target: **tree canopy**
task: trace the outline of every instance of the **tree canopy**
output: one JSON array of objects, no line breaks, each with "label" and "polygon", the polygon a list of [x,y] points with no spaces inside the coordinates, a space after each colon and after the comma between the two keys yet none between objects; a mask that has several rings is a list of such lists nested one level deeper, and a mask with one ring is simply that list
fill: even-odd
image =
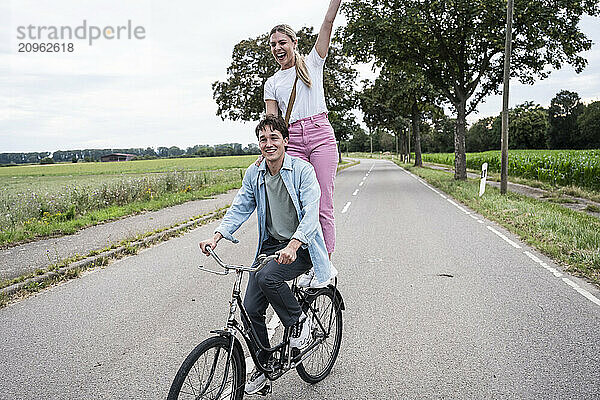
[{"label": "tree canopy", "polygon": [[578,142],[582,144],[581,148],[596,149],[600,149],[600,100],[587,105],[577,120],[580,134]]},{"label": "tree canopy", "polygon": [[[484,0],[476,2],[465,0],[351,0],[343,5],[348,23],[344,31],[344,49],[361,62],[375,61],[375,65],[401,68],[419,68],[425,78],[454,106],[457,117],[455,136],[455,178],[466,179],[465,137],[466,116],[475,109],[481,100],[491,93],[498,92],[503,76],[506,2],[501,0]],[[559,69],[565,63],[572,65],[578,73],[585,67],[586,61],[579,53],[591,48],[591,41],[580,31],[578,24],[582,14],[599,15],[598,0],[567,0],[555,2],[540,0],[516,0],[514,13],[511,75],[526,84],[549,75],[547,65]]]},{"label": "tree canopy", "polygon": [[577,124],[578,117],[583,111],[584,107],[577,93],[566,90],[561,90],[551,101],[548,113],[550,126],[548,136],[548,144],[549,148],[558,149],[564,149],[573,148],[578,139],[579,131]]},{"label": "tree canopy", "polygon": [[364,114],[365,123],[372,129],[377,128],[391,132],[397,136],[403,134],[410,120],[414,139],[415,165],[422,165],[421,158],[420,132],[421,122],[424,113],[438,108],[439,96],[430,84],[426,81],[418,70],[407,71],[383,67],[373,83],[364,82],[364,87],[359,96],[361,108]]}]

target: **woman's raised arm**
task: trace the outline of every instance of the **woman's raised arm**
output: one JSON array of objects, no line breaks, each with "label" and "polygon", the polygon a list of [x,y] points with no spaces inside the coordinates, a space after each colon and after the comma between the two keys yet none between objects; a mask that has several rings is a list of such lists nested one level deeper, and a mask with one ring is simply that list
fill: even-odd
[{"label": "woman's raised arm", "polygon": [[328,9],[321,27],[319,33],[315,46],[317,52],[321,58],[325,58],[328,52],[331,36],[334,21],[341,3],[341,0],[331,0]]}]

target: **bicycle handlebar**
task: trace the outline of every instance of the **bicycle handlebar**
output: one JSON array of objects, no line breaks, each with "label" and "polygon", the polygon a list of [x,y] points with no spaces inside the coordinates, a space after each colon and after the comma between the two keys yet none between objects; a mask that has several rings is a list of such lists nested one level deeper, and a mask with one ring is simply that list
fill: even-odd
[{"label": "bicycle handlebar", "polygon": [[216,271],[200,266],[198,267],[200,270],[218,275],[227,275],[229,272],[229,270],[233,270],[247,272],[256,272],[263,268],[269,261],[277,259],[279,255],[275,254],[268,256],[264,254],[260,254],[257,259],[260,264],[256,267],[249,267],[241,265],[230,265],[223,262],[218,255],[214,252],[210,246],[206,246],[206,248],[209,253],[220,266],[224,268],[223,272]]}]

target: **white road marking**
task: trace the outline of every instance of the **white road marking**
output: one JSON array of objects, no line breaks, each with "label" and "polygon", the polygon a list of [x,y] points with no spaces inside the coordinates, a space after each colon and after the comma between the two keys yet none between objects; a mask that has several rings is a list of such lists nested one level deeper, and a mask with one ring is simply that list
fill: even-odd
[{"label": "white road marking", "polygon": [[536,256],[528,251],[525,251],[524,254],[525,254],[534,261],[539,264],[543,263],[541,262],[543,261]]},{"label": "white road marking", "polygon": [[482,224],[485,222],[483,221],[478,219],[477,222]]},{"label": "white road marking", "polygon": [[342,214],[347,212],[347,211],[351,204],[351,202],[347,202],[341,212]]},{"label": "white road marking", "polygon": [[458,204],[450,199],[447,199],[448,203],[449,202],[456,207],[462,211],[466,214],[470,214],[471,213]]},{"label": "white road marking", "polygon": [[472,214],[469,214],[470,217],[476,220],[478,220],[478,217]]},{"label": "white road marking", "polygon": [[[280,324],[280,320],[277,314],[275,313],[274,312],[270,320],[267,324],[267,331],[269,340],[271,340],[277,328]],[[250,356],[245,358],[246,366],[246,372],[247,374],[251,372],[254,367],[254,363],[252,357]]]},{"label": "white road marking", "polygon": [[355,196],[358,194],[359,190],[360,189],[356,189],[353,193],[352,195]]},{"label": "white road marking", "polygon": [[364,177],[363,177],[362,181],[366,180],[366,176]]},{"label": "white road marking", "polygon": [[580,287],[574,282],[566,278],[562,278],[563,281],[589,300],[596,304],[600,306],[600,299],[597,298],[590,293],[586,290]]},{"label": "white road marking", "polygon": [[359,186],[362,186],[364,182],[365,181],[361,181],[359,184]]},{"label": "white road marking", "polygon": [[488,229],[497,235],[508,243],[512,246],[516,248],[522,248],[518,244],[511,240],[503,234],[490,226],[487,226]]},{"label": "white road marking", "polygon": [[267,325],[267,329],[269,340],[272,338],[276,330],[280,323],[280,319],[276,313],[274,313],[271,319]]},{"label": "white road marking", "polygon": [[541,266],[550,272],[556,277],[561,277],[564,275],[563,274],[554,268],[550,266],[544,262],[536,256],[528,251],[525,251],[524,254],[526,255]]}]

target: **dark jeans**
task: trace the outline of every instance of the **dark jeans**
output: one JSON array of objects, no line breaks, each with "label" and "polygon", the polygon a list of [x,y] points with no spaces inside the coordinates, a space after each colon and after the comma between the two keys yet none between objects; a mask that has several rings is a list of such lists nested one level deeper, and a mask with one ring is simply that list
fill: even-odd
[{"label": "dark jeans", "polygon": [[[285,327],[291,326],[297,322],[302,312],[300,306],[286,282],[294,279],[309,270],[312,266],[308,249],[298,248],[296,260],[290,264],[280,264],[273,260],[256,273],[250,273],[244,300],[244,305],[260,341],[265,347],[270,347],[267,331],[265,317],[267,308],[270,303]],[[287,246],[288,241],[282,242],[270,238],[262,243],[260,254],[271,255]]]}]

